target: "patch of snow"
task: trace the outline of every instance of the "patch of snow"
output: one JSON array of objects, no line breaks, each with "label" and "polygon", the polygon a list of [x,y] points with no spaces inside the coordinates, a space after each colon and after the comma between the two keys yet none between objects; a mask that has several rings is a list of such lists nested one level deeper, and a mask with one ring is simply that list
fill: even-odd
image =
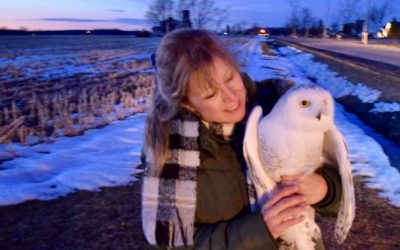
[{"label": "patch of snow", "polygon": [[277,50],[283,56],[282,60],[287,60],[298,70],[293,70],[293,66],[291,72],[295,75],[304,75],[314,80],[321,86],[330,91],[335,98],[341,97],[347,95],[353,95],[358,97],[362,102],[369,103],[375,102],[381,94],[380,91],[370,88],[361,83],[355,84],[349,81],[344,77],[338,76],[336,72],[334,72],[325,64],[313,61],[314,55],[307,53],[301,53],[300,50],[290,47],[282,47]]},{"label": "patch of snow", "polygon": [[101,129],[90,129],[83,136],[63,137],[51,144],[39,144],[31,147],[23,146],[15,147],[23,156],[12,160],[4,162],[0,171],[0,205],[8,205],[20,203],[27,200],[37,199],[44,200],[52,199],[66,195],[77,190],[84,190],[95,191],[104,186],[115,186],[124,185],[135,180],[134,174],[140,171],[134,168],[139,164],[142,145],[144,126],[146,114],[137,114],[124,120],[114,122],[108,126]]},{"label": "patch of snow", "polygon": [[400,110],[400,104],[395,102],[388,103],[382,102],[377,102],[379,103],[374,103],[374,108],[369,112],[399,112]]}]

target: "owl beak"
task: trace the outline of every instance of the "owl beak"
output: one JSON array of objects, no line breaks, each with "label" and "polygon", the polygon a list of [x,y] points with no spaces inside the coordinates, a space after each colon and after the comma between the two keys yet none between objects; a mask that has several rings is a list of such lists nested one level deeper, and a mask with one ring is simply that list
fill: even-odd
[{"label": "owl beak", "polygon": [[320,111],[316,117],[318,120],[321,120],[321,113]]}]

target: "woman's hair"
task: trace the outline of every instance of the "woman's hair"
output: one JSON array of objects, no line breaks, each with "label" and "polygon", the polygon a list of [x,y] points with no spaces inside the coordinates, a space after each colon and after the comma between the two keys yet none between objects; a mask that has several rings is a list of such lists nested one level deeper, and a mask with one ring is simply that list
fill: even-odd
[{"label": "woman's hair", "polygon": [[[148,116],[146,127],[144,148],[146,153],[151,153],[145,157],[150,157],[156,168],[162,168],[167,158],[168,148],[168,133],[169,121],[177,114],[181,107],[181,103],[185,100],[187,94],[189,81],[193,80],[197,84],[204,84],[205,89],[210,83],[210,71],[215,57],[219,57],[236,70],[240,72],[239,68],[232,56],[216,37],[208,31],[192,29],[179,29],[165,35],[160,44],[156,52],[156,65],[157,69],[156,82],[156,86],[153,98],[153,103]],[[197,81],[202,78],[207,81]]]}]

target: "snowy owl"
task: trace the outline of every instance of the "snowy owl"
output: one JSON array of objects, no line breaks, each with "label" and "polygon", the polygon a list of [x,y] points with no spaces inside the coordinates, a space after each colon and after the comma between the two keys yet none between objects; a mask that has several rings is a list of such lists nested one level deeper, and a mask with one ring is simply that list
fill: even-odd
[{"label": "snowy owl", "polygon": [[[268,115],[262,118],[262,108],[258,106],[253,109],[247,122],[243,148],[246,161],[249,167],[250,175],[253,181],[259,201],[274,188],[275,184],[281,180],[281,176],[286,175],[290,176],[311,174],[325,162],[333,166],[338,166],[343,187],[341,205],[335,227],[335,237],[340,244],[344,241],[353,221],[355,213],[355,199],[351,168],[346,144],[340,132],[334,124],[334,101],[329,92],[316,85],[297,85],[288,90],[278,101]],[[314,219],[315,211],[311,209],[303,213],[306,220],[286,230],[282,238],[287,246],[297,249],[314,249],[315,239],[321,238],[320,230]]]}]

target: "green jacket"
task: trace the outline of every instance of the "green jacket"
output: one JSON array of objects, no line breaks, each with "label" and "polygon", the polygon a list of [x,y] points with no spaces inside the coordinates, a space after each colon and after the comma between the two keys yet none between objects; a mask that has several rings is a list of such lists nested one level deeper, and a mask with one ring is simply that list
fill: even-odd
[{"label": "green jacket", "polygon": [[[245,164],[242,154],[243,124],[235,132],[236,137],[229,141],[225,141],[215,136],[202,124],[200,128],[200,154],[201,164],[198,170],[197,185],[197,199],[195,220],[196,226],[194,249],[278,249],[278,244],[273,238],[263,220],[260,211],[250,212],[246,178],[244,170]],[[341,183],[339,173],[334,168],[324,167],[317,170],[328,182],[328,195],[319,203],[314,206],[317,212],[323,215],[336,215],[340,205],[341,191]],[[266,90],[262,91],[264,98],[268,91],[275,96],[273,87],[263,84]]]}]

